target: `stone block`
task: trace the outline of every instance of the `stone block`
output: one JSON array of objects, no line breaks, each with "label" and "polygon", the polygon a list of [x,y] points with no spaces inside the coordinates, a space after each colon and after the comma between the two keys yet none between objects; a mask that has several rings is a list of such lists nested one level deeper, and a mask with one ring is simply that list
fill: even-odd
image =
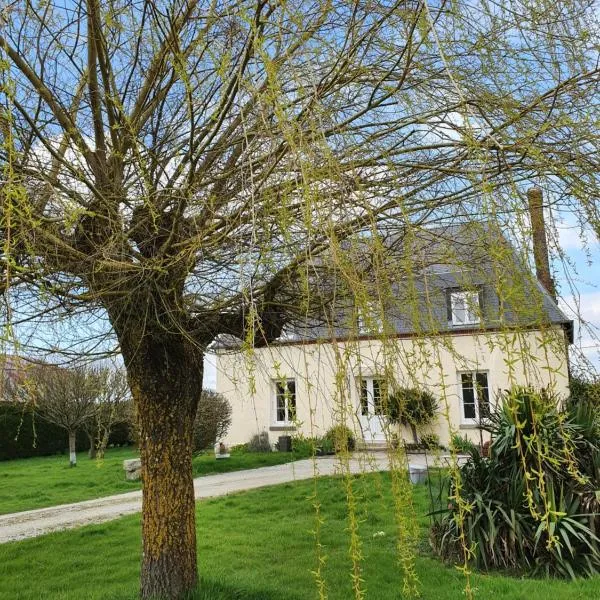
[{"label": "stone block", "polygon": [[141,459],[129,459],[123,461],[123,467],[125,471],[127,481],[128,480],[139,480],[141,477]]}]

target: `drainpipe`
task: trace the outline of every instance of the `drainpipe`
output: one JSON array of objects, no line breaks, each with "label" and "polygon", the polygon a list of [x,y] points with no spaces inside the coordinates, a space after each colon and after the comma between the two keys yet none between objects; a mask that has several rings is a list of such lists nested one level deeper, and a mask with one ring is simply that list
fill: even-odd
[{"label": "drainpipe", "polygon": [[532,230],[533,248],[534,258],[537,278],[555,301],[557,300],[555,286],[550,269],[548,247],[547,243],[545,222],[543,210],[543,198],[542,189],[535,187],[531,187],[527,192]]}]

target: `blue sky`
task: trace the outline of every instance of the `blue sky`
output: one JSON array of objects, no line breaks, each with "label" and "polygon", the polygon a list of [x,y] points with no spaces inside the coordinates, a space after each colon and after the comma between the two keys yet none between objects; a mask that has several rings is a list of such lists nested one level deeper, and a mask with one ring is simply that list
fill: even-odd
[{"label": "blue sky", "polygon": [[[571,222],[565,224],[559,229],[560,245],[567,257],[567,261],[555,261],[555,275],[561,297],[561,306],[568,316],[574,319],[576,327],[576,344],[589,361],[600,371],[600,345],[598,341],[598,335],[600,331],[600,244],[591,232],[582,240],[579,226]],[[571,284],[575,287],[575,292],[571,288]]]}]

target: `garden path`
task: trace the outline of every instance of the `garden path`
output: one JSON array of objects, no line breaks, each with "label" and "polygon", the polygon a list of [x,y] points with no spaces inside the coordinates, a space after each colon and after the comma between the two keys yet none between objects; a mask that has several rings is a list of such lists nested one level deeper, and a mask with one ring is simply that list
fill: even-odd
[{"label": "garden path", "polygon": [[[390,470],[390,460],[386,452],[375,453],[355,453],[345,467],[339,457],[323,457],[315,459],[309,459],[278,465],[205,476],[194,479],[194,486],[196,499],[221,496],[235,492],[311,478],[316,475],[323,476],[339,474],[344,472],[359,473],[373,471]],[[141,490],[86,501],[3,515],[0,515],[0,543],[4,543],[42,535],[52,532],[111,520],[141,511]],[[410,455],[410,465],[425,466],[425,455]]]}]

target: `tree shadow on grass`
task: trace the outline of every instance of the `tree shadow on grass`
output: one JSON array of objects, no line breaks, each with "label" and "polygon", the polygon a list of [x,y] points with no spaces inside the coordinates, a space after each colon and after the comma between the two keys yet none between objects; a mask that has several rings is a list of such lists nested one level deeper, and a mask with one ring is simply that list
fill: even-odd
[{"label": "tree shadow on grass", "polygon": [[238,586],[234,584],[229,584],[222,581],[216,581],[208,580],[203,578],[200,583],[199,588],[190,598],[190,600],[301,600],[301,597],[290,590],[283,593],[270,590],[265,590],[247,589],[241,584]]}]

